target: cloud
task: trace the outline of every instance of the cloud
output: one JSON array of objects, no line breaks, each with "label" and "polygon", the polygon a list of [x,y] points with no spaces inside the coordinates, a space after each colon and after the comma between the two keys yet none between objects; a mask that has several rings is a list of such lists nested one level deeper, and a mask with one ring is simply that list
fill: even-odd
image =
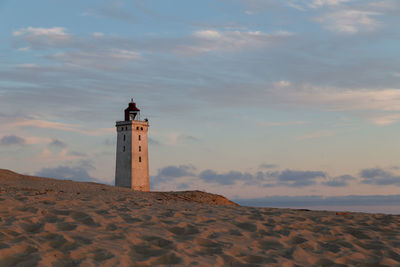
[{"label": "cloud", "polygon": [[76,157],[80,158],[78,157],[84,158],[82,157],[87,157],[88,155],[86,153],[77,151],[68,151],[67,154],[69,156]]},{"label": "cloud", "polygon": [[[57,60],[72,66],[87,67],[103,70],[116,69],[124,62],[136,61],[142,58],[141,57],[140,53],[131,50],[112,48],[95,51],[88,51],[86,50],[80,51],[60,52],[46,57],[48,58]],[[114,64],[110,64],[111,61]]]},{"label": "cloud", "polygon": [[90,68],[104,70],[113,70],[117,69],[124,63],[134,61],[141,59],[141,53],[131,48],[132,40],[122,40],[118,37],[102,38],[104,34],[98,32],[94,33],[90,36],[77,36],[68,34],[65,28],[56,27],[52,28],[35,28],[29,27],[16,30],[13,34],[16,38],[17,46],[29,44],[29,49],[44,50],[42,49],[56,48],[62,51],[51,51],[47,54],[40,56],[46,59],[50,59],[61,63],[65,66],[73,67]]},{"label": "cloud", "polygon": [[104,35],[104,33],[98,32],[94,32],[93,35],[93,37],[103,37]]},{"label": "cloud", "polygon": [[271,169],[276,168],[279,166],[276,164],[270,164],[264,163],[260,165],[259,168],[262,169]]},{"label": "cloud", "polygon": [[180,190],[187,190],[190,186],[189,185],[184,183],[181,183],[177,185],[177,189]]},{"label": "cloud", "polygon": [[316,131],[305,135],[297,136],[296,139],[299,140],[315,139],[319,138],[326,137],[334,136],[336,133],[332,131],[328,130],[322,130],[320,131]]},{"label": "cloud", "polygon": [[283,126],[287,126],[304,125],[311,124],[311,122],[307,121],[283,121],[281,122],[261,122],[257,123],[258,126],[269,127]]},{"label": "cloud", "polygon": [[237,171],[231,171],[226,173],[220,174],[219,174],[212,170],[205,170],[199,174],[199,178],[206,182],[217,183],[223,185],[232,185],[237,181],[241,180],[242,181],[248,181],[253,180],[253,175],[252,175],[248,173],[244,173]]},{"label": "cloud", "polygon": [[175,166],[169,165],[171,166],[167,166],[158,170],[158,176],[161,176],[167,178],[176,178],[186,176],[192,176],[194,175],[192,171],[195,170],[195,167],[191,165],[185,165]]},{"label": "cloud", "polygon": [[381,13],[369,11],[357,10],[344,10],[334,11],[335,12],[324,14],[314,20],[324,25],[325,28],[331,31],[348,34],[356,34],[362,32],[367,32],[376,30],[380,24],[374,17],[381,15]]},{"label": "cloud", "polygon": [[292,83],[290,81],[282,80],[278,82],[273,83],[275,84],[273,85],[278,88],[282,88],[287,87],[292,85]]},{"label": "cloud", "polygon": [[178,142],[190,142],[188,143],[198,142],[201,140],[195,136],[182,134],[178,136]]},{"label": "cloud", "polygon": [[26,143],[25,139],[21,137],[14,135],[10,135],[6,136],[3,136],[0,140],[0,145],[6,145],[4,146],[15,145],[22,145]]},{"label": "cloud", "polygon": [[50,141],[51,143],[51,139],[46,137],[38,137],[32,136],[30,137],[24,137],[26,144],[49,144]]},{"label": "cloud", "polygon": [[137,22],[137,18],[131,13],[127,11],[125,7],[123,2],[119,1],[110,1],[106,4],[98,7],[87,11],[82,14],[84,16],[92,16],[112,19],[115,20],[121,20],[127,22]]},{"label": "cloud", "polygon": [[34,174],[37,176],[46,177],[67,180],[81,181],[90,182],[98,182],[98,180],[90,175],[88,171],[95,170],[91,162],[87,160],[80,160],[76,164],[72,165],[62,165],[52,168],[43,168],[39,171]]},{"label": "cloud", "polygon": [[272,173],[272,175],[276,177],[279,184],[292,187],[301,187],[313,185],[317,183],[317,179],[326,177],[325,173],[321,171],[303,171],[289,170],[285,170],[281,172]]},{"label": "cloud", "polygon": [[22,63],[24,64],[19,64],[18,63],[17,68],[21,68],[32,69],[40,67],[36,64],[32,63]]},{"label": "cloud", "polygon": [[197,169],[192,165],[182,165],[176,166],[171,165],[158,169],[157,174],[156,176],[152,176],[151,178],[152,184],[158,184],[160,183],[173,181],[174,179],[182,177],[195,176],[194,171]]},{"label": "cloud", "polygon": [[28,27],[26,28],[21,28],[13,32],[13,36],[20,38],[27,42],[32,46],[36,48],[52,47],[57,46],[64,46],[71,42],[71,36],[66,31],[66,29],[61,27],[43,28]]},{"label": "cloud", "polygon": [[20,127],[29,127],[58,130],[67,131],[93,136],[108,134],[115,131],[114,128],[107,128],[89,129],[79,124],[74,124],[58,122],[54,122],[40,119],[37,119],[33,117],[23,116],[16,116],[12,117],[0,116],[0,120],[4,121],[9,128],[15,127],[19,128]]},{"label": "cloud", "polygon": [[53,139],[49,144],[50,147],[57,148],[65,148],[67,146],[66,143],[65,143],[62,141],[57,139]]},{"label": "cloud", "polygon": [[116,146],[116,139],[114,138],[108,138],[104,140],[103,144],[107,146]]},{"label": "cloud", "polygon": [[287,6],[301,11],[305,11],[309,9],[329,8],[341,6],[344,2],[345,3],[353,1],[354,0],[284,0],[281,2]]},{"label": "cloud", "polygon": [[202,140],[197,137],[192,135],[182,134],[178,132],[172,132],[168,134],[167,139],[168,137],[167,144],[170,145],[174,145],[192,143],[196,143],[201,141]]},{"label": "cloud", "polygon": [[365,117],[373,123],[377,125],[389,125],[395,123],[400,120],[400,113],[395,113],[397,114],[382,114],[367,116]]},{"label": "cloud", "polygon": [[65,31],[65,28],[60,27],[46,28],[40,28],[28,27],[26,28],[20,28],[20,29],[13,32],[14,37],[15,36],[30,36],[45,37],[49,37],[57,39],[64,38],[68,37],[68,35]]},{"label": "cloud", "polygon": [[[295,170],[273,171],[265,172],[259,171],[255,173],[244,172],[232,170],[230,171],[219,173],[216,171],[209,169],[202,171],[197,174],[193,171],[197,169],[191,165],[182,165],[180,166],[169,166],[159,169],[157,175],[152,178],[156,183],[165,182],[172,182],[175,178],[186,177],[192,177],[197,178],[208,184],[216,184],[224,186],[234,185],[239,183],[245,186],[276,187],[274,186],[303,187],[317,184],[319,179],[327,177],[325,173],[321,171],[303,171]],[[274,164],[262,164],[259,168],[272,169],[278,166]]]},{"label": "cloud", "polygon": [[308,4],[309,7],[314,8],[318,8],[326,6],[337,6],[343,3],[349,2],[353,0],[312,0],[311,3]]},{"label": "cloud", "polygon": [[157,140],[153,138],[150,138],[149,136],[148,140],[148,144],[151,145],[160,145],[160,142]]},{"label": "cloud", "polygon": [[[278,99],[282,102],[294,105],[311,105],[322,108],[326,110],[337,111],[363,111],[362,116],[377,125],[386,125],[394,123],[400,120],[400,116],[396,113],[388,113],[393,112],[400,111],[400,89],[365,89],[361,88],[357,90],[351,90],[343,88],[331,87],[321,87],[304,84],[305,85],[294,85],[283,91],[277,92],[273,90],[268,90],[272,98]],[[315,134],[317,136],[329,136],[334,134],[329,131],[325,130]],[[307,136],[299,136],[300,139],[304,138],[307,139]],[[365,111],[371,111],[366,114]]]},{"label": "cloud", "polygon": [[280,43],[293,36],[293,33],[282,31],[271,33],[265,33],[258,31],[228,31],[206,30],[200,30],[193,33],[192,37],[189,44],[178,46],[178,52],[182,53],[195,54],[216,51],[226,52],[230,51],[241,50],[239,49],[262,48],[271,45]]},{"label": "cloud", "polygon": [[340,175],[342,176],[335,177],[328,180],[329,181],[322,182],[322,184],[327,186],[334,187],[343,187],[348,186],[348,182],[351,181],[355,180],[356,178],[350,175]]},{"label": "cloud", "polygon": [[360,172],[360,176],[363,178],[362,183],[366,184],[385,185],[393,185],[400,186],[400,176],[398,175],[393,174],[393,173],[380,168],[371,168],[369,169],[364,169]]},{"label": "cloud", "polygon": [[383,12],[387,15],[389,15],[398,16],[400,9],[400,2],[397,0],[380,0],[382,1],[377,0],[369,3],[368,4],[366,8],[368,10],[373,10],[379,12]]}]

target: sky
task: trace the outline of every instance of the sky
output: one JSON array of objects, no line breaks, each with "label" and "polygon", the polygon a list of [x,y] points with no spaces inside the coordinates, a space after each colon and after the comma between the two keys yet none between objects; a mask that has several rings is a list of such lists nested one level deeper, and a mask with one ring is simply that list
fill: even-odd
[{"label": "sky", "polygon": [[151,190],[203,190],[224,195],[234,199],[252,199],[276,196],[318,196],[322,198],[353,195],[379,196],[400,194],[400,56],[400,2],[396,0],[209,0],[198,1],[158,0],[95,1],[57,0],[20,1],[0,0],[0,168],[33,175],[113,184],[115,171],[116,121],[123,120],[123,111],[132,97],[150,123],[149,139]]}]

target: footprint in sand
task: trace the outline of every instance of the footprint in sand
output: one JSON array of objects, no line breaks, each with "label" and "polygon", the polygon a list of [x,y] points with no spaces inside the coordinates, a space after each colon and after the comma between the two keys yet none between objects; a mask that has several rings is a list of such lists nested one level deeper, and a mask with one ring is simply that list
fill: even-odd
[{"label": "footprint in sand", "polygon": [[228,232],[229,235],[236,236],[243,236],[243,234],[239,231],[235,229],[230,229]]},{"label": "footprint in sand", "polygon": [[351,235],[358,239],[370,239],[370,235],[369,237],[368,235],[364,233],[364,231],[354,228],[346,228],[345,231]]},{"label": "footprint in sand", "polygon": [[144,236],[143,239],[152,245],[162,248],[172,248],[174,243],[172,241],[165,239],[162,238],[157,236]]},{"label": "footprint in sand", "polygon": [[329,251],[333,253],[337,253],[341,251],[341,250],[340,246],[334,243],[328,242],[330,243],[319,243],[319,245],[322,249],[322,251]]},{"label": "footprint in sand", "polygon": [[75,260],[71,259],[61,259],[54,261],[52,264],[53,267],[68,267],[79,266],[82,260],[78,259]]},{"label": "footprint in sand", "polygon": [[181,227],[177,226],[169,228],[166,229],[179,237],[186,237],[195,234],[199,233],[199,232],[198,228],[190,224],[187,224]]},{"label": "footprint in sand", "polygon": [[100,225],[96,223],[95,223],[91,217],[87,214],[83,212],[75,211],[71,211],[70,216],[75,220],[80,223],[84,224],[88,226],[94,227],[98,227]]},{"label": "footprint in sand", "polygon": [[198,245],[199,245],[200,249],[198,252],[198,255],[209,255],[222,254],[222,245],[211,240],[202,238],[197,238],[193,241]]},{"label": "footprint in sand", "polygon": [[140,260],[138,261],[146,260],[149,258],[164,255],[168,250],[157,248],[153,246],[144,243],[144,244],[137,245],[131,246],[131,251],[127,254],[130,256],[135,260]]},{"label": "footprint in sand", "polygon": [[92,250],[93,255],[93,259],[98,262],[102,262],[109,259],[114,257],[115,256],[108,251],[103,249],[97,249],[93,251]]},{"label": "footprint in sand", "polygon": [[0,266],[4,267],[19,266],[37,266],[38,262],[40,261],[40,257],[37,249],[33,247],[29,246],[25,246],[16,249],[7,255],[3,255],[0,259]]},{"label": "footprint in sand", "polygon": [[78,245],[88,245],[92,244],[92,240],[91,239],[80,236],[72,236],[73,239],[78,243],[80,244]]},{"label": "footprint in sand", "polygon": [[244,230],[249,232],[253,232],[257,231],[257,226],[254,224],[246,222],[242,222],[244,223],[235,223],[233,224],[240,228]]},{"label": "footprint in sand", "polygon": [[106,228],[107,231],[114,231],[118,229],[118,227],[113,223],[111,223],[107,225]]},{"label": "footprint in sand", "polygon": [[137,245],[131,246],[131,250],[129,254],[132,258],[140,261],[155,257],[160,257],[155,261],[159,264],[172,264],[179,263],[181,260],[172,253],[166,254],[175,248],[174,242],[163,238],[158,236],[142,236],[143,243]]},{"label": "footprint in sand", "polygon": [[158,265],[170,265],[177,264],[181,263],[182,260],[174,253],[169,253],[167,254],[162,256],[157,259],[154,263]]},{"label": "footprint in sand", "polygon": [[40,203],[47,205],[51,205],[51,206],[56,204],[56,202],[52,201],[45,200]]},{"label": "footprint in sand", "polygon": [[125,222],[129,223],[133,223],[142,222],[142,220],[138,218],[133,217],[127,214],[121,214],[120,216]]},{"label": "footprint in sand", "polygon": [[110,213],[106,210],[102,209],[98,210],[96,210],[95,213],[99,215],[107,215]]},{"label": "footprint in sand", "polygon": [[261,240],[258,242],[261,249],[264,250],[280,250],[284,248],[284,246],[279,242],[275,240]]},{"label": "footprint in sand", "polygon": [[41,223],[21,223],[20,225],[22,229],[26,232],[31,233],[37,233],[41,231],[43,227],[43,224]]},{"label": "footprint in sand", "polygon": [[289,241],[290,244],[293,245],[297,245],[301,244],[308,241],[306,240],[308,239],[306,239],[299,235],[292,237]]},{"label": "footprint in sand", "polygon": [[54,249],[64,252],[69,252],[67,251],[73,250],[79,247],[79,245],[75,242],[73,243],[66,240],[63,236],[58,234],[51,233],[44,236],[41,238],[48,241],[48,245]]},{"label": "footprint in sand", "polygon": [[267,258],[262,256],[254,255],[247,255],[242,258],[244,262],[249,263],[247,264],[252,264],[252,266],[257,266],[253,264],[266,264],[277,263],[277,261],[275,259],[271,258]]},{"label": "footprint in sand", "polygon": [[7,244],[3,242],[0,242],[0,250],[3,249],[11,247]]},{"label": "footprint in sand", "polygon": [[31,206],[25,206],[17,208],[18,211],[27,212],[29,212],[35,214],[37,213],[38,209]]},{"label": "footprint in sand", "polygon": [[61,231],[69,231],[73,230],[78,226],[74,223],[68,222],[62,222],[57,224],[57,229]]},{"label": "footprint in sand", "polygon": [[70,211],[68,210],[54,209],[50,209],[49,212],[55,215],[61,215],[68,216],[70,213]]},{"label": "footprint in sand", "polygon": [[48,215],[45,215],[42,221],[44,221],[46,223],[53,223],[60,222],[64,221],[64,218],[56,216],[51,214],[46,214]]}]

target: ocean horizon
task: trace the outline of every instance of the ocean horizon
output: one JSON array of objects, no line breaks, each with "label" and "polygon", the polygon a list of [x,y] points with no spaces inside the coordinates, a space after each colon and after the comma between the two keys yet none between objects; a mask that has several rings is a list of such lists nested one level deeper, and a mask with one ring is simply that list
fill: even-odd
[{"label": "ocean horizon", "polygon": [[232,199],[237,203],[243,206],[280,208],[303,209],[327,211],[344,211],[353,212],[376,213],[382,213],[387,214],[400,215],[400,195],[385,195],[363,196],[352,195],[350,196],[337,196],[333,197],[313,196],[275,196],[262,198],[246,199]]}]

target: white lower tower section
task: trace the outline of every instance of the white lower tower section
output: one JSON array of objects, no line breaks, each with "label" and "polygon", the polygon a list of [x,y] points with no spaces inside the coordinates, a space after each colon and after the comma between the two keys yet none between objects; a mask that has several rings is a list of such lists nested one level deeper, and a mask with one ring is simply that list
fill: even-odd
[{"label": "white lower tower section", "polygon": [[141,191],[150,191],[149,174],[148,145],[148,137],[147,139],[149,125],[148,121],[131,120],[129,121],[120,121],[116,122],[117,138],[116,161],[115,185],[118,186],[130,188]]}]

